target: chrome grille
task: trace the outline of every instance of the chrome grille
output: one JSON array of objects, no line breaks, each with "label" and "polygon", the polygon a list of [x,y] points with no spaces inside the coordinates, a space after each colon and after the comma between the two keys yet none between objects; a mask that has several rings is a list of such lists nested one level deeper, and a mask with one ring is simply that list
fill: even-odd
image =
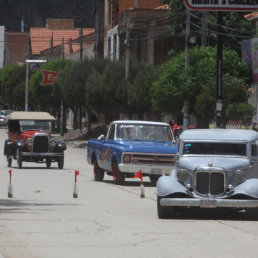
[{"label": "chrome grille", "polygon": [[34,135],[33,140],[33,146],[32,151],[35,152],[48,152],[48,135]]},{"label": "chrome grille", "polygon": [[210,171],[208,172],[197,172],[196,175],[196,191],[201,194],[208,195],[218,195],[224,193],[225,182],[225,178],[224,173],[220,172],[214,172]]},{"label": "chrome grille", "polygon": [[153,164],[166,165],[170,165],[174,164],[174,154],[162,154],[144,153],[130,153],[131,155],[131,163],[134,164]]}]

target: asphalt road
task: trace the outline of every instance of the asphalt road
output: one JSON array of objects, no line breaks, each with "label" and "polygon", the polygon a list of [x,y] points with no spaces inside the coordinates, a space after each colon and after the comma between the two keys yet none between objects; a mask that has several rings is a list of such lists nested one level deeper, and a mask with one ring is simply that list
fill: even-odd
[{"label": "asphalt road", "polygon": [[[13,161],[12,170],[13,198],[7,198],[9,175],[6,160],[2,153],[0,157],[0,253],[7,258],[35,258],[39,257],[50,258],[65,257],[129,258],[208,257],[258,257],[258,222],[246,220],[242,214],[211,214],[182,212],[177,219],[159,220],[157,216],[156,205],[156,188],[151,186],[148,179],[144,179],[146,198],[140,198],[139,179],[133,179],[127,180],[124,186],[113,185],[110,175],[105,177],[103,182],[94,182],[92,175],[92,167],[86,163],[86,148],[76,148],[70,144],[65,154],[64,170],[59,170],[56,163],[52,164],[51,169],[46,169],[45,164],[23,163],[23,169],[17,169],[17,164]],[[74,170],[80,170],[77,183],[78,189],[78,198],[73,198]],[[7,137],[5,129],[0,129],[0,147],[3,151],[4,141]]]}]

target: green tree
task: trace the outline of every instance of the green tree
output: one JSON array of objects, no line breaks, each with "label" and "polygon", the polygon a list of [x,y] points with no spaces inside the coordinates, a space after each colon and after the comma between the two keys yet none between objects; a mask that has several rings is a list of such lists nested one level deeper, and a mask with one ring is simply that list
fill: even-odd
[{"label": "green tree", "polygon": [[25,65],[21,66],[19,66],[15,64],[7,66],[0,70],[0,86],[2,99],[2,103],[6,105],[11,109],[24,110],[25,100],[25,80],[26,70]]},{"label": "green tree", "polygon": [[62,71],[67,65],[71,61],[67,60],[63,60],[59,59],[51,62],[46,63],[41,66],[40,70],[33,72],[29,80],[29,105],[32,110],[38,110],[47,111],[55,115],[57,115],[60,109],[60,92],[54,91],[54,87],[53,84],[42,86],[41,84],[43,80],[43,75],[41,70],[53,71],[58,72]]},{"label": "green tree", "polygon": [[245,126],[246,127],[250,126],[251,123],[254,115],[255,115],[255,108],[251,105],[244,102],[245,103],[237,103],[229,104],[226,110],[226,117],[231,120],[236,121],[241,125],[241,124]]},{"label": "green tree", "polygon": [[140,119],[143,117],[143,113],[147,112],[151,113],[152,109],[150,94],[150,89],[154,80],[157,76],[157,72],[154,68],[143,63],[141,63],[134,59],[130,60],[130,71],[128,80],[125,80],[125,61],[123,60],[113,62],[108,60],[100,69],[95,68],[89,77],[86,83],[86,102],[92,110],[105,114],[106,122],[119,118],[119,113],[125,113],[129,117],[131,117],[132,113],[137,113]]},{"label": "green tree", "polygon": [[[252,105],[247,104],[248,94],[248,87],[243,80],[229,75],[228,73],[223,76],[222,99],[223,108],[222,113],[222,123],[224,128],[229,120],[234,120],[238,121],[242,120],[245,124],[250,116],[250,106]],[[197,96],[196,101],[194,108],[194,113],[198,118],[198,127],[208,127],[210,121],[214,120],[215,115],[216,95],[216,81],[212,79],[203,85],[200,94]],[[232,107],[234,107],[236,113],[232,116],[233,112],[234,114]],[[251,118],[254,114],[252,113]]]},{"label": "green tree", "polygon": [[125,80],[125,67],[123,61],[116,61],[114,62],[110,61],[106,61],[105,65],[99,68],[95,67],[92,73],[89,77],[85,84],[86,90],[86,103],[91,109],[101,113],[105,114],[107,124],[110,120],[117,119],[120,113],[126,113],[128,108],[127,101],[127,90],[129,82]]},{"label": "green tree", "polygon": [[130,77],[130,82],[128,86],[128,97],[129,111],[133,112],[133,113],[137,112],[139,119],[143,119],[143,113],[151,113],[153,112],[150,94],[151,87],[153,82],[157,79],[158,73],[158,69],[156,69],[152,66],[147,65],[146,63],[140,62],[136,60],[132,60],[131,64]]},{"label": "green tree", "polygon": [[89,59],[85,59],[82,61],[77,61],[70,64],[72,65],[67,66],[58,79],[57,82],[62,93],[64,99],[67,104],[72,111],[74,115],[73,125],[74,129],[81,128],[81,109],[86,107],[85,94],[85,84],[88,78],[92,72],[94,67],[94,61]]},{"label": "green tree", "polygon": [[[216,48],[210,47],[196,47],[190,49],[190,57],[189,68],[186,72],[184,67],[185,63],[185,55],[183,51],[166,63],[161,74],[160,75],[158,80],[154,83],[151,91],[152,95],[152,101],[154,108],[160,111],[170,113],[177,116],[180,114],[183,107],[184,100],[187,99],[190,104],[189,109],[190,113],[193,113],[197,96],[201,93],[203,86],[212,80],[216,82]],[[245,63],[244,65],[235,51],[224,49],[223,56],[223,74],[227,73],[232,76],[238,78],[242,78],[246,81],[250,78]],[[200,122],[202,118],[200,113],[195,112],[197,119]]]}]

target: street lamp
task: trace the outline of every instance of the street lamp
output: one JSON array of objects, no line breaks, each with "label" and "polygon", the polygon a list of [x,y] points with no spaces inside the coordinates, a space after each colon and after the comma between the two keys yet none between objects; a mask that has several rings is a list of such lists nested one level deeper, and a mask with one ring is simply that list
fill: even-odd
[{"label": "street lamp", "polygon": [[25,59],[26,65],[26,77],[25,92],[25,111],[28,111],[28,89],[29,73],[29,66],[32,62],[32,64],[35,63],[44,63],[48,61],[46,60],[33,60],[27,59],[26,61]]}]

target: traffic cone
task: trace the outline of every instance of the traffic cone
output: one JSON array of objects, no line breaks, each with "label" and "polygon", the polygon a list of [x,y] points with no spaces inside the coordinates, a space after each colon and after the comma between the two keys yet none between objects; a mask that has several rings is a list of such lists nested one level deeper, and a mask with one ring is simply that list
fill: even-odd
[{"label": "traffic cone", "polygon": [[145,191],[143,183],[141,183],[140,188],[140,196],[141,198],[145,198]]},{"label": "traffic cone", "polygon": [[12,198],[13,196],[13,187],[11,182],[12,172],[10,169],[8,172],[10,175],[9,179],[8,192],[8,198]]},{"label": "traffic cone", "polygon": [[78,194],[77,179],[78,174],[79,176],[79,171],[76,170],[75,173],[75,180],[73,190],[73,198],[78,198]]}]

